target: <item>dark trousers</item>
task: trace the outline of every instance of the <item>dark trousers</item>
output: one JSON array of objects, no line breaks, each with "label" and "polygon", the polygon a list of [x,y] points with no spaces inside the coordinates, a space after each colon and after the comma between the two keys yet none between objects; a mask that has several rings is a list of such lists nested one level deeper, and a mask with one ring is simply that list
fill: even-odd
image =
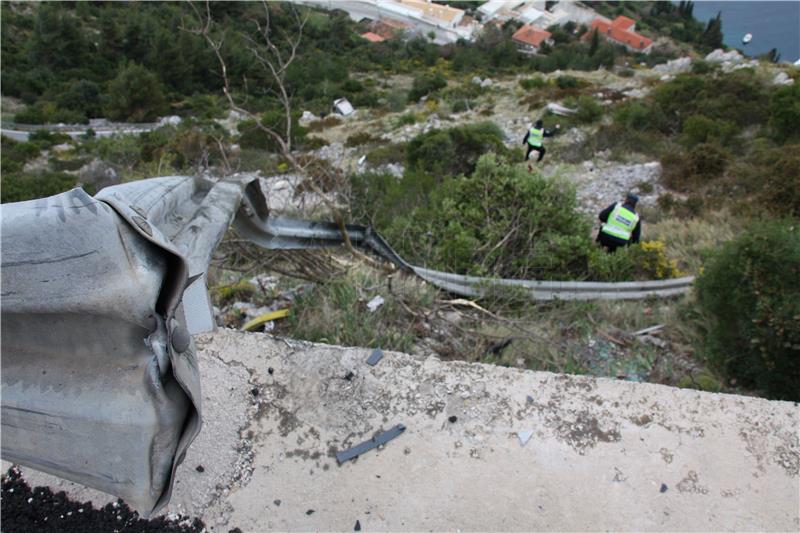
[{"label": "dark trousers", "polygon": [[542,160],[546,151],[544,147],[545,146],[536,147],[529,144],[528,143],[528,147],[527,152],[525,157],[525,161],[528,161],[530,153],[534,150],[538,151],[538,157],[537,162],[543,161]]},{"label": "dark trousers", "polygon": [[610,253],[614,253],[618,247],[626,246],[630,243],[622,240],[599,231],[597,237],[596,241],[600,243]]}]

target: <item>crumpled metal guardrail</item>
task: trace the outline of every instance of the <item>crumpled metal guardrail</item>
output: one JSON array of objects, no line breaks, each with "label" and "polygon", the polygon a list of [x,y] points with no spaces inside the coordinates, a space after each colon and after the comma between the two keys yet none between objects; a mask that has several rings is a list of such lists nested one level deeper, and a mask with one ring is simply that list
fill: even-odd
[{"label": "crumpled metal guardrail", "polygon": [[200,380],[191,333],[214,328],[204,277],[209,260],[239,204],[244,183],[233,181],[218,182],[187,177],[167,177],[110,187],[91,197],[80,189],[37,200],[0,206],[2,217],[2,454],[5,458],[121,497],[147,515],[168,503],[175,471],[201,426]]},{"label": "crumpled metal guardrail", "polygon": [[[191,334],[213,330],[214,319],[205,281],[211,255],[231,223],[241,235],[266,248],[283,249],[340,246],[343,242],[342,232],[334,223],[271,217],[259,181],[248,178],[222,180],[172,176],[107,187],[91,198],[81,188],[44,199],[2,205],[0,226],[2,319],[2,457],[121,497],[145,515],[157,511],[169,501],[175,471],[201,426],[202,418],[199,374]],[[693,278],[650,282],[602,283],[499,280],[450,274],[408,264],[371,227],[346,225],[349,241],[450,292],[475,297],[501,286],[521,289],[535,299],[637,298],[670,296],[688,291]]]}]

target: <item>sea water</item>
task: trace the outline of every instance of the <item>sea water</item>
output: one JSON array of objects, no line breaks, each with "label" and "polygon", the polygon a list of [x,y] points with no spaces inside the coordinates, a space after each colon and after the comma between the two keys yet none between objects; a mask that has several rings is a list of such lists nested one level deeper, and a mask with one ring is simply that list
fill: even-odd
[{"label": "sea water", "polygon": [[[693,16],[704,24],[721,12],[722,29],[724,37],[723,41],[728,46],[739,49],[747,55],[754,57],[768,52],[775,47],[780,54],[780,60],[794,62],[800,59],[800,0],[780,1],[754,1],[695,1]],[[752,33],[753,39],[749,44],[743,45],[742,39],[746,33]]]}]

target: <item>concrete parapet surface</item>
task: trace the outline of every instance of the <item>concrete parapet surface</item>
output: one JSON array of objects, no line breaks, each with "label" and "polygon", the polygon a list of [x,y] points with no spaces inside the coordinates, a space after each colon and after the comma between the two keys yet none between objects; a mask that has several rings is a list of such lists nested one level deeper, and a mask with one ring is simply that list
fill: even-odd
[{"label": "concrete parapet surface", "polygon": [[[654,385],[419,358],[389,351],[375,367],[366,364],[371,348],[345,348],[280,339],[261,334],[222,330],[196,338],[203,382],[205,426],[178,471],[174,497],[166,512],[181,512],[202,518],[212,531],[317,530],[353,530],[357,522],[362,530],[460,530],[464,531],[571,530],[747,530],[784,531],[800,529],[800,408],[797,404]],[[385,445],[339,467],[334,454],[398,424],[405,424],[407,431]],[[31,485],[49,485],[101,506],[112,498],[26,469],[25,476]]]}]

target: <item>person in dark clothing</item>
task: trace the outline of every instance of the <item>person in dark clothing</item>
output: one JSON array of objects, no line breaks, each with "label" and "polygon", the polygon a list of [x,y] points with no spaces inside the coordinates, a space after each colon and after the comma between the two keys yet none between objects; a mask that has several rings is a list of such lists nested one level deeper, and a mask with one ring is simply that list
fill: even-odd
[{"label": "person in dark clothing", "polygon": [[641,234],[641,220],[635,209],[639,197],[630,192],[623,203],[614,203],[603,210],[599,215],[599,219],[602,223],[596,240],[612,254],[618,247],[639,243]]},{"label": "person in dark clothing", "polygon": [[[543,160],[546,151],[543,145],[543,139],[546,137],[552,137],[557,130],[560,129],[560,125],[557,124],[554,130],[546,130],[543,126],[543,121],[540,119],[536,121],[535,125],[528,130],[523,140],[523,144],[527,145],[527,151],[525,157],[525,161],[528,161],[531,151],[536,150],[538,153],[537,163]],[[531,164],[529,162],[528,167],[529,171],[532,170]]]}]

